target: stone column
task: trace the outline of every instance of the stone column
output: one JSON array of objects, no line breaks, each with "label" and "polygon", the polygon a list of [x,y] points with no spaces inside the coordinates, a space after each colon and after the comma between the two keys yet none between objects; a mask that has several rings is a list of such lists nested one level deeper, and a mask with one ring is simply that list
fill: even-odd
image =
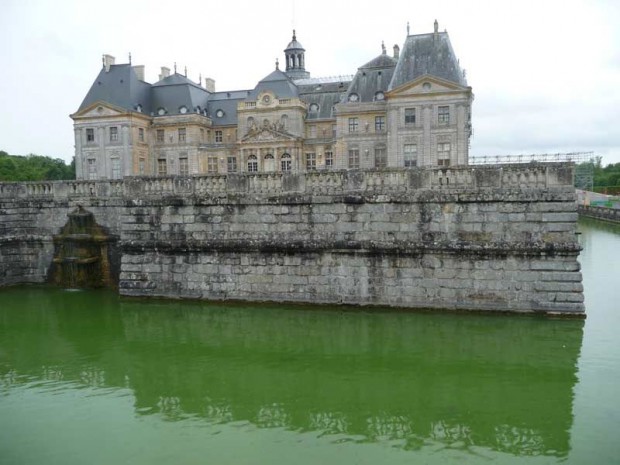
[{"label": "stone column", "polygon": [[86,164],[83,162],[82,147],[83,134],[85,130],[82,128],[74,128],[75,140],[75,161],[76,179],[85,179],[87,175],[83,170]]},{"label": "stone column", "polygon": [[[422,160],[420,160],[419,165],[424,166],[428,166],[432,164],[433,156],[432,145],[431,128],[433,124],[433,106],[429,104],[422,106],[423,120],[422,119],[423,128],[423,143]],[[420,150],[417,151],[420,153]]]}]

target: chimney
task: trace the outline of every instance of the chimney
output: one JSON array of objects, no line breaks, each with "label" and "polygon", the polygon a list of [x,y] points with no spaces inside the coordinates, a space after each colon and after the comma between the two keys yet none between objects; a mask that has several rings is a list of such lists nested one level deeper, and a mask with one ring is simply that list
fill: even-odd
[{"label": "chimney", "polygon": [[161,73],[159,76],[159,80],[161,80],[165,78],[170,76],[170,68],[162,66],[161,69]]},{"label": "chimney", "polygon": [[434,22],[434,33],[437,34],[438,32],[438,22],[436,19]]},{"label": "chimney", "polygon": [[205,82],[204,86],[207,91],[211,93],[214,93],[215,91],[215,80],[211,78],[205,78]]},{"label": "chimney", "polygon": [[143,65],[137,65],[132,67],[137,77],[140,81],[145,81],[145,66]]},{"label": "chimney", "polygon": [[106,72],[109,72],[110,68],[110,66],[115,64],[115,57],[108,54],[104,54],[106,55],[103,55],[103,64]]},{"label": "chimney", "polygon": [[393,58],[395,59],[399,59],[400,48],[399,47],[396,43],[393,47]]}]

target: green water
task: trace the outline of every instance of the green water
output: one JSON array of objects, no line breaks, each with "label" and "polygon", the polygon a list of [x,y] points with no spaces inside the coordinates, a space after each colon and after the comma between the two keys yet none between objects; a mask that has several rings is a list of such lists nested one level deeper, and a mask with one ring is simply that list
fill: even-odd
[{"label": "green water", "polygon": [[537,463],[603,464],[620,463],[620,400],[620,344],[617,337],[620,326],[620,229],[591,221],[581,223],[583,250],[582,258],[588,317],[586,321],[478,315],[341,312],[336,309],[125,300],[109,292],[72,292],[47,288],[20,287],[0,290],[0,464],[356,464]]}]

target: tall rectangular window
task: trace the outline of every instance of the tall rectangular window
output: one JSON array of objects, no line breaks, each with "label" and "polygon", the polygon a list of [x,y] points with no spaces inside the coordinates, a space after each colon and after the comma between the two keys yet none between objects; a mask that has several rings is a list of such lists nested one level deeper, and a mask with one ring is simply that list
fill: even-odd
[{"label": "tall rectangular window", "polygon": [[358,132],[359,123],[359,119],[357,117],[353,117],[348,119],[348,123],[349,133],[354,133]]},{"label": "tall rectangular window", "polygon": [[216,143],[220,143],[223,142],[223,132],[220,130],[216,130],[215,133],[215,141]]},{"label": "tall rectangular window", "polygon": [[139,161],[139,173],[140,175],[144,175],[145,173],[145,158],[140,158]]},{"label": "tall rectangular window", "polygon": [[118,158],[112,158],[111,161],[111,167],[112,171],[111,175],[112,179],[119,179],[122,177],[121,174],[121,166],[120,159]]},{"label": "tall rectangular window", "polygon": [[375,132],[383,132],[385,129],[385,117],[383,116],[376,116],[375,119]]},{"label": "tall rectangular window", "polygon": [[216,157],[208,157],[207,160],[207,172],[211,174],[214,174],[218,172],[218,158]]},{"label": "tall rectangular window", "polygon": [[307,171],[316,170],[316,153],[307,153],[305,154],[306,158],[306,169]]},{"label": "tall rectangular window", "polygon": [[405,124],[415,124],[416,122],[416,115],[415,108],[405,108]]},{"label": "tall rectangular window", "polygon": [[186,128],[179,128],[178,131],[178,141],[181,142],[186,142]]},{"label": "tall rectangular window", "polygon": [[237,158],[233,156],[229,156],[228,158],[227,156],[227,170],[230,174],[237,171]]},{"label": "tall rectangular window", "polygon": [[111,142],[115,142],[118,141],[118,127],[110,127],[109,132],[110,136],[110,140]]},{"label": "tall rectangular window", "polygon": [[200,131],[200,142],[203,143],[204,141],[204,129],[201,128]]},{"label": "tall rectangular window", "polygon": [[387,166],[387,157],[386,148],[384,147],[379,147],[375,148],[375,168],[386,168]]},{"label": "tall rectangular window", "polygon": [[167,161],[164,157],[164,159],[159,159],[157,160],[158,170],[158,175],[161,176],[166,176],[167,174]]},{"label": "tall rectangular window", "polygon": [[93,128],[90,128],[86,129],[86,141],[87,143],[91,143],[95,141],[94,130]]},{"label": "tall rectangular window", "polygon": [[348,154],[348,167],[351,169],[359,169],[360,165],[359,149],[355,148],[356,149],[349,149]]},{"label": "tall rectangular window", "polygon": [[413,167],[417,166],[417,145],[413,144],[405,144],[403,152],[404,156],[404,167]]},{"label": "tall rectangular window", "polygon": [[332,167],[334,163],[333,156],[333,152],[331,151],[326,151],[325,154],[325,166],[328,167]]},{"label": "tall rectangular window", "polygon": [[144,142],[144,128],[139,128],[138,130],[139,140],[140,142]]},{"label": "tall rectangular window", "polygon": [[94,159],[88,159],[88,179],[91,180],[96,180],[97,178],[97,173],[96,160]]},{"label": "tall rectangular window", "polygon": [[439,166],[449,166],[451,157],[451,144],[446,142],[442,143],[437,143],[437,158]]},{"label": "tall rectangular window", "polygon": [[449,106],[439,106],[438,109],[438,123],[445,124],[449,124],[450,122],[450,110]]},{"label": "tall rectangular window", "polygon": [[189,174],[189,165],[186,151],[181,154],[182,155],[179,159],[179,174],[185,176]]},{"label": "tall rectangular window", "polygon": [[158,129],[156,133],[156,141],[159,143],[163,143],[165,139],[165,137],[164,139],[165,133],[163,129]]},{"label": "tall rectangular window", "polygon": [[247,169],[248,172],[258,172],[258,159],[256,155],[253,154],[248,156]]}]

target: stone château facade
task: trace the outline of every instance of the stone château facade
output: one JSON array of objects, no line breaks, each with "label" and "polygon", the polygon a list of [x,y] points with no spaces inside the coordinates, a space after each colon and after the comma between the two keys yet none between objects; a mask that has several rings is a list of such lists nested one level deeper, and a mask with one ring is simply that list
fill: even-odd
[{"label": "stone ch\u00e2teau facade", "polygon": [[463,165],[467,164],[471,124],[472,92],[452,48],[447,32],[440,32],[435,21],[434,32],[407,36],[402,50],[394,44],[393,55],[388,55],[383,44],[381,54],[359,68],[355,75],[330,78],[311,78],[305,67],[305,50],[294,35],[285,52],[285,70],[276,69],[250,90],[216,92],[213,79],[194,81],[163,66],[157,83],[151,84],[144,81],[144,66],[115,63],[114,57],[105,54],[102,69],[76,113],[70,116],[74,119],[77,179],[114,179],[126,176],[151,176],[254,172],[302,172],[310,170]]}]

